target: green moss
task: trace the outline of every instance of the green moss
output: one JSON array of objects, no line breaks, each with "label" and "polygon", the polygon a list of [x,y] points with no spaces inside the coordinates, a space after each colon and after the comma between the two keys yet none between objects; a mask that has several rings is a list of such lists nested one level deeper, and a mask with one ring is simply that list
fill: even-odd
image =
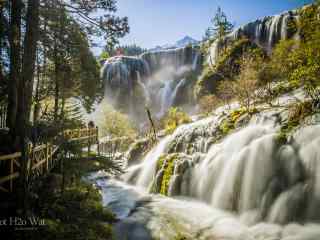
[{"label": "green moss", "polygon": [[174,153],[174,154],[167,155],[163,155],[159,157],[157,165],[157,171],[158,171],[162,168],[164,168],[164,172],[161,181],[160,194],[165,195],[169,194],[168,193],[168,191],[170,180],[173,174],[174,170],[175,163],[177,159],[178,154]]},{"label": "green moss", "polygon": [[229,120],[231,119],[227,119],[223,121],[219,128],[220,128],[221,131],[223,135],[227,135],[229,132],[235,128],[234,123]]},{"label": "green moss", "polygon": [[289,107],[288,112],[288,120],[281,126],[280,130],[277,135],[277,138],[280,143],[286,143],[288,137],[296,127],[300,125],[303,120],[308,116],[312,115],[314,112],[311,101],[303,101],[305,102],[301,102],[293,104]]},{"label": "green moss", "polygon": [[[248,111],[245,110],[245,108],[241,108],[239,109],[233,110],[226,119],[222,121],[221,126],[220,124],[219,128],[222,133],[224,137],[226,135],[231,132],[230,131],[235,129],[236,127],[236,123],[241,116]],[[253,111],[257,111],[255,110],[257,109],[253,110]],[[254,112],[250,112],[252,113]]]}]

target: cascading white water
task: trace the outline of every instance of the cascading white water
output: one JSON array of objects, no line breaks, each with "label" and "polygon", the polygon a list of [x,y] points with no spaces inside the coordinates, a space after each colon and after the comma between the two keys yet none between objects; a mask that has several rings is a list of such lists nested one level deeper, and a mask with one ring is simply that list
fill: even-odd
[{"label": "cascading white water", "polygon": [[153,52],[147,52],[138,57],[117,56],[111,58],[106,61],[102,70],[102,76],[105,80],[106,90],[106,97],[112,100],[116,108],[123,106],[131,109],[123,109],[127,112],[137,113],[139,117],[144,110],[144,105],[146,105],[154,112],[158,112],[157,117],[162,117],[165,113],[173,104],[177,95],[181,89],[185,81],[183,78],[192,71],[196,71],[200,65],[200,54],[198,49],[194,47],[185,47],[174,49],[157,51]]},{"label": "cascading white water", "polygon": [[[238,130],[225,137],[216,139],[219,134],[218,129],[225,117],[226,106],[216,110],[212,116],[180,127],[172,134],[164,138],[136,165],[131,165],[121,179],[135,186],[98,177],[97,184],[101,188],[104,204],[114,210],[120,220],[116,225],[117,239],[124,240],[147,239],[175,239],[178,232],[192,239],[206,240],[211,239],[256,240],[320,240],[319,212],[320,206],[320,129],[319,120],[307,122],[312,125],[305,127],[301,126],[284,145],[279,143],[278,137],[277,115],[281,115],[285,118],[287,113],[276,109],[265,110],[254,116]],[[174,198],[169,198],[147,193],[155,191],[154,184],[161,182],[158,159],[169,154],[177,154],[172,175],[168,183],[168,195]],[[291,97],[285,96],[275,100],[283,104],[289,104]],[[239,108],[237,104],[232,104],[231,109]]]},{"label": "cascading white water", "polygon": [[[269,29],[267,31],[269,35],[268,36],[268,50],[271,51],[275,38],[279,35],[278,30],[278,25],[280,21],[283,16],[279,15],[277,15],[273,17],[270,22]],[[286,26],[281,26],[283,30],[284,32],[286,27]],[[281,35],[280,37],[282,37]]]},{"label": "cascading white water", "polygon": [[[201,137],[208,138],[214,133],[219,117],[212,117],[198,123],[180,127],[174,134],[162,141],[156,149],[151,152],[135,170],[138,174],[136,185],[149,188],[153,183],[158,182],[156,171],[157,162],[160,156],[177,151],[186,154],[185,149],[190,149],[190,145],[194,146],[196,151],[190,155],[181,155],[177,161],[169,185],[169,196],[179,194],[195,198],[208,203],[215,208],[236,213],[243,223],[250,225],[265,221],[276,224],[286,224],[293,221],[310,221],[314,219],[320,220],[320,213],[316,211],[320,206],[320,178],[317,173],[320,169],[320,126],[312,126],[298,131],[287,145],[280,146],[277,137],[277,128],[269,113],[262,113],[253,123],[229,136],[207,149],[200,145],[206,144]],[[175,148],[180,141],[186,144],[183,148]],[[200,158],[196,157],[199,153],[196,149],[205,151]]]},{"label": "cascading white water", "polygon": [[144,96],[146,100],[146,105],[150,105],[149,104],[151,101],[151,97],[149,92],[144,82],[142,81],[140,72],[139,71],[135,72],[137,73],[137,81],[139,85],[142,89],[144,94]]},{"label": "cascading white water", "polygon": [[159,118],[164,115],[169,108],[172,107],[176,98],[177,94],[182,86],[185,84],[185,79],[181,79],[176,85],[175,87],[173,86],[175,83],[175,81],[166,81],[164,82],[164,86],[159,93],[161,106],[160,111],[158,115]]},{"label": "cascading white water", "polygon": [[[148,188],[151,183],[151,181],[150,181],[153,177],[156,167],[159,156],[164,153],[168,143],[170,142],[172,136],[168,136],[161,140],[159,144],[146,155],[142,161],[142,163],[137,166],[132,166],[132,167],[128,169],[128,174],[123,176],[125,180],[131,180],[131,177],[137,174],[137,172],[139,173],[138,177],[136,181],[136,184],[141,187]],[[144,170],[140,172],[141,168],[142,169]]]},{"label": "cascading white water", "polygon": [[[297,11],[289,11],[281,14],[269,17],[262,18],[244,25],[236,29],[231,33],[225,37],[225,42],[227,43],[234,40],[237,40],[243,37],[246,37],[266,50],[266,52],[270,54],[275,44],[282,40],[290,38],[298,38],[298,33],[290,32],[290,27],[288,26],[294,22],[298,22],[299,17]],[[222,47],[220,42],[217,39],[210,47],[209,55],[207,60],[209,64],[214,65],[218,57],[220,48]]]}]

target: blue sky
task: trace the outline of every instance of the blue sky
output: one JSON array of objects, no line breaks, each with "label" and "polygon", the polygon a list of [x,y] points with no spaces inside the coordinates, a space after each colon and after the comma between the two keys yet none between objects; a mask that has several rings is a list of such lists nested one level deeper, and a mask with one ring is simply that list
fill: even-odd
[{"label": "blue sky", "polygon": [[120,41],[122,45],[135,43],[146,48],[151,48],[157,45],[161,45],[169,43],[173,43],[185,36],[188,35],[198,40],[202,38],[205,30],[209,25],[210,20],[218,6],[221,6],[224,11],[232,22],[238,26],[261,17],[269,15],[274,15],[283,11],[295,8],[311,1],[305,0],[118,0],[118,9],[117,16],[129,16],[130,33]]}]

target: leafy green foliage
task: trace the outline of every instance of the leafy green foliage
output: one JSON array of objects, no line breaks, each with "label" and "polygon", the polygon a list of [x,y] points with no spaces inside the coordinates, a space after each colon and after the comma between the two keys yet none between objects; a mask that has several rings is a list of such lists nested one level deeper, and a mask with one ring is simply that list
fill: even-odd
[{"label": "leafy green foliage", "polygon": [[128,116],[118,111],[117,111],[110,106],[106,106],[103,110],[103,115],[101,119],[99,119],[99,125],[102,132],[102,136],[109,136],[113,138],[122,137],[126,136],[132,138],[134,138],[137,134],[137,132],[132,121],[130,120]]},{"label": "leafy green foliage", "polygon": [[228,19],[226,15],[221,8],[222,7],[218,7],[214,17],[212,18],[211,22],[211,26],[206,30],[204,38],[205,40],[210,39],[222,39],[224,36],[232,31],[234,26],[233,25]]},{"label": "leafy green foliage", "polygon": [[40,217],[44,219],[46,225],[40,228],[36,231],[28,231],[28,236],[33,239],[42,239],[44,235],[49,239],[74,239],[74,236],[85,239],[111,239],[112,233],[110,223],[116,220],[114,216],[108,209],[104,209],[101,203],[101,196],[98,191],[91,186],[82,183],[75,186],[66,188],[64,194],[61,196],[57,196],[50,193],[46,193],[46,196],[41,196],[43,203],[41,207],[41,215]]},{"label": "leafy green foliage", "polygon": [[245,54],[260,57],[264,57],[264,53],[257,45],[252,43],[249,39],[243,38],[238,40],[231,43],[224,51],[219,57],[217,62],[214,67],[205,64],[204,69],[195,86],[194,91],[195,96],[198,100],[203,96],[211,94],[218,94],[217,87],[222,80],[228,81],[232,80],[239,75],[241,68],[241,64],[243,60],[243,57]]},{"label": "leafy green foliage", "polygon": [[169,134],[173,133],[176,128],[180,125],[188,123],[192,122],[191,121],[190,117],[184,112],[180,109],[175,107],[171,107],[168,111],[166,115],[161,119],[161,124],[164,128],[167,134]]},{"label": "leafy green foliage", "polygon": [[[37,183],[41,183],[37,192],[38,196],[33,214],[34,214],[45,221],[45,226],[41,226],[37,231],[27,231],[22,234],[27,234],[26,239],[43,239],[44,235],[48,240],[72,239],[76,238],[93,240],[98,239],[112,239],[112,230],[111,225],[116,219],[113,213],[109,209],[102,207],[102,198],[99,190],[92,185],[83,181],[82,177],[91,172],[103,169],[107,171],[111,168],[114,168],[111,161],[100,157],[95,158],[74,158],[69,161],[64,161],[64,171],[67,173],[65,177],[65,187],[63,192],[60,191],[61,186],[62,176],[58,174],[52,174]],[[52,179],[60,179],[60,181],[52,181]],[[18,235],[16,239],[20,239]]]},{"label": "leafy green foliage", "polygon": [[301,41],[291,40],[281,41],[276,47],[273,52],[270,63],[271,69],[276,77],[281,80],[285,80],[290,82],[291,86],[297,87],[301,86],[305,89],[307,96],[316,101],[320,101],[320,89],[319,91],[320,81],[320,25],[318,17],[320,12],[319,4],[318,2],[313,5],[311,5],[300,10],[300,18],[298,27],[300,28]]}]

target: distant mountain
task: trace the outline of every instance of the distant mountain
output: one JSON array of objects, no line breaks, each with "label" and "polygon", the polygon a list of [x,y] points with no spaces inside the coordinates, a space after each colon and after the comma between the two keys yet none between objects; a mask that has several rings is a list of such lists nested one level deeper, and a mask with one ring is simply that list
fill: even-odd
[{"label": "distant mountain", "polygon": [[199,43],[200,42],[188,36],[185,36],[184,38],[176,42],[175,46],[180,47],[184,47],[191,44],[191,45],[195,45]]},{"label": "distant mountain", "polygon": [[149,50],[150,51],[156,51],[172,49],[186,47],[186,46],[191,44],[192,45],[196,45],[200,42],[194,39],[189,36],[185,36],[185,37],[177,41],[176,43],[172,44],[167,44],[160,46],[156,46],[156,47]]}]

